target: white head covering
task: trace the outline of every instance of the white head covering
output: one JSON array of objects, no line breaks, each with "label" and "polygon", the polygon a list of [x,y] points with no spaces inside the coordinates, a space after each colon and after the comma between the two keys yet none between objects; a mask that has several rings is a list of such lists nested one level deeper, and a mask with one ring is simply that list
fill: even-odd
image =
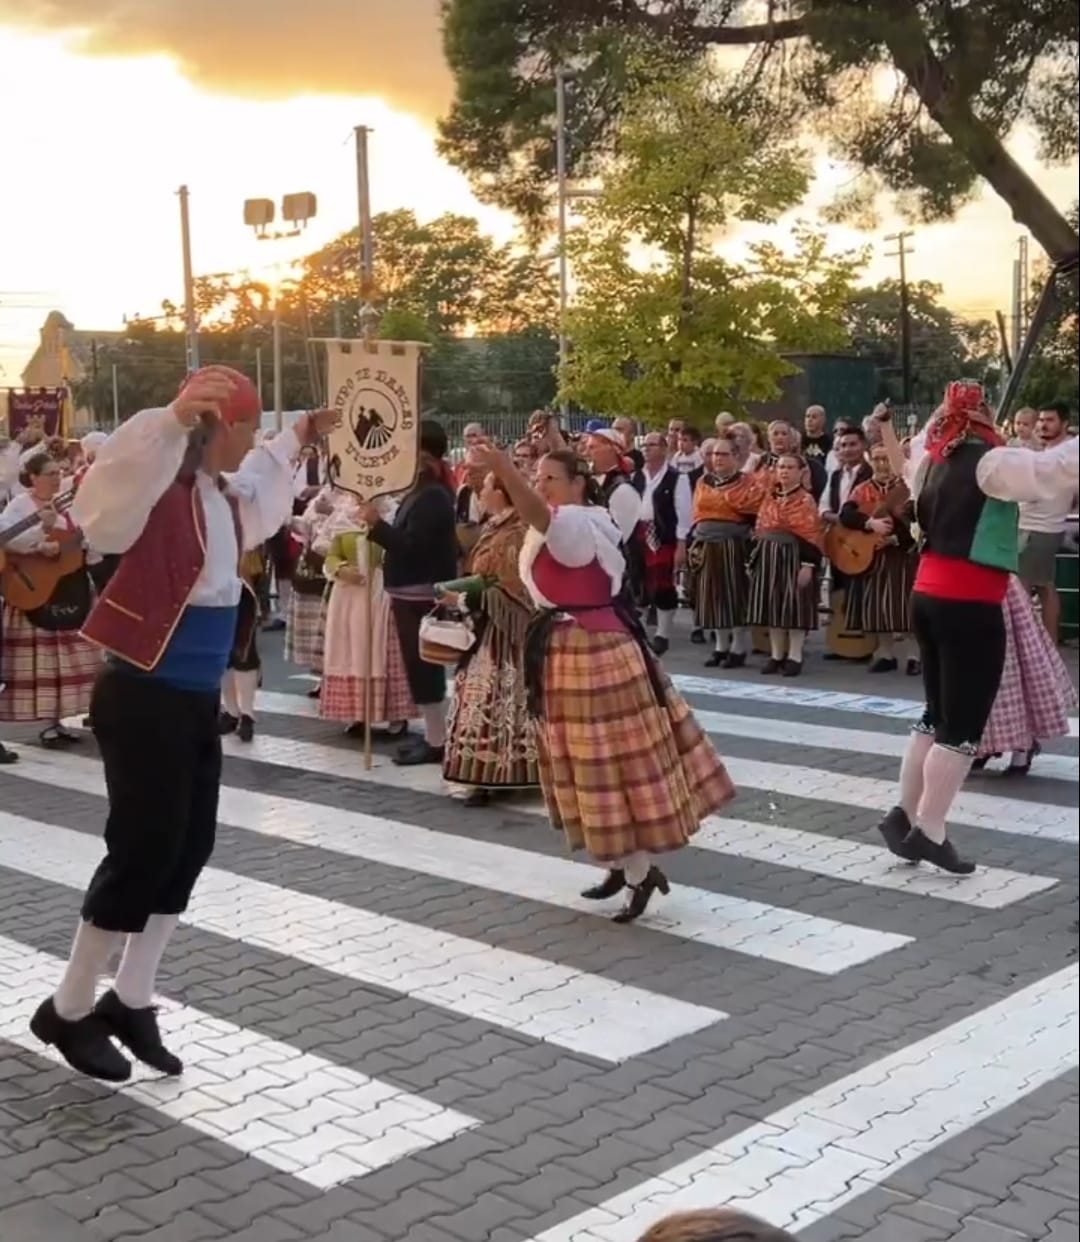
[{"label": "white head covering", "polygon": [[96,431],[92,431],[81,438],[80,445],[85,458],[89,460],[93,458],[97,452],[107,441],[109,437],[107,433]]}]

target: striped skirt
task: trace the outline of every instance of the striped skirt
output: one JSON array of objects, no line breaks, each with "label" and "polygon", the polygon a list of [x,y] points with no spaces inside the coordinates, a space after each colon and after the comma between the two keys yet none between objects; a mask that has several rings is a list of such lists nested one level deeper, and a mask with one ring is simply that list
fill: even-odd
[{"label": "striped skirt", "polygon": [[543,717],[537,725],[541,786],[553,827],[564,832],[571,849],[585,848],[597,860],[610,862],[640,850],[656,854],[682,848],[697,831],[703,819],[728,803],[736,792],[725,767],[684,701],[665,678],[666,700],[658,704],[640,646],[627,632],[589,632],[577,624],[560,623],[552,630],[543,673]]},{"label": "striped skirt", "polygon": [[985,756],[1032,749],[1035,742],[1069,735],[1068,712],[1077,705],[1077,695],[1070,676],[1056,648],[1037,615],[1026,590],[1017,577],[1012,576],[1003,607],[1006,633],[1006,655],[998,691],[979,745],[978,755]]},{"label": "striped skirt", "polygon": [[692,592],[695,627],[704,630],[727,630],[745,626],[749,591],[747,564],[748,539],[742,538],[725,538],[715,541],[697,542],[692,545],[688,558],[693,576]]},{"label": "striped skirt", "polygon": [[10,722],[55,722],[70,716],[82,716],[88,711],[93,686],[103,667],[102,650],[83,639],[77,631],[50,631],[33,626],[22,612],[4,604],[0,661],[0,719]]},{"label": "striped skirt", "polygon": [[[516,643],[512,633],[488,621],[466,667],[456,674],[448,720],[444,778],[450,782],[476,787],[509,789],[535,788],[539,782],[535,724],[527,714],[523,655],[524,625]],[[523,619],[528,615],[520,605],[506,603],[505,608],[519,608]]]},{"label": "striped skirt", "polygon": [[911,633],[911,598],[918,562],[917,554],[894,547],[885,547],[876,554],[870,569],[863,575],[848,579],[845,622],[847,629],[871,635],[892,634],[898,635]]},{"label": "striped skirt", "polygon": [[750,626],[809,632],[818,628],[818,582],[816,572],[809,586],[800,589],[797,582],[801,561],[799,546],[794,537],[775,538],[766,536],[756,542],[750,556],[749,595],[745,624]]},{"label": "striped skirt", "polygon": [[316,674],[322,671],[326,618],[326,595],[301,594],[294,589],[290,596],[288,610],[284,652],[286,661],[309,669]]}]

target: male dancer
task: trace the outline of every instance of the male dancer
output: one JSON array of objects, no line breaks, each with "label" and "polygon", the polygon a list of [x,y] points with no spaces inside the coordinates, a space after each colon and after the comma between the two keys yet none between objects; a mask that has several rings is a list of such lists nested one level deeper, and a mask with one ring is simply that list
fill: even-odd
[{"label": "male dancer", "polygon": [[640,498],[640,509],[635,536],[644,573],[640,605],[655,609],[657,621],[652,646],[655,653],[662,656],[669,648],[678,601],[675,582],[677,572],[685,568],[687,539],[692,520],[692,493],[688,475],[669,465],[663,432],[651,430],[645,439],[643,467],[633,474],[630,481]]},{"label": "male dancer", "polygon": [[[922,551],[912,595],[913,628],[920,650],[925,696],[925,711],[911,734],[901,765],[899,799],[878,827],[890,851],[910,862],[926,861],[953,874],[971,874],[975,865],[959,856],[946,831],[947,816],[976,755],[999,686],[1005,660],[1006,638],[1002,602],[1018,563],[1018,502],[1042,500],[1069,486],[1075,491],[1080,470],[1080,444],[1074,439],[1037,453],[1024,448],[1004,447],[980,385],[970,380],[950,383],[943,403],[912,448],[909,477],[922,537]],[[880,405],[874,413],[894,470],[902,474],[906,464],[886,407]]]},{"label": "male dancer", "polygon": [[[292,498],[292,462],[334,420],[332,413],[308,414],[293,429],[252,451],[262,405],[250,380],[226,367],[208,367],[192,375],[170,407],[143,411],[122,425],[99,451],[77,494],[72,510],[90,545],[123,558],[84,626],[83,635],[106,650],[109,660],[95,690],[91,710],[109,792],[105,856],[89,883],[69,961],[56,993],[41,1003],[30,1024],[35,1035],[58,1050],[77,1071],[109,1081],[123,1081],[132,1073],[129,1061],[111,1042],[115,1038],[139,1060],[167,1074],[180,1074],[182,1062],[162,1045],[152,1002],[159,962],[214,844],[222,761],[218,725],[219,692],[235,634],[242,552],[263,542],[288,519]],[[114,987],[96,1001],[96,986],[122,939],[123,952]]]}]

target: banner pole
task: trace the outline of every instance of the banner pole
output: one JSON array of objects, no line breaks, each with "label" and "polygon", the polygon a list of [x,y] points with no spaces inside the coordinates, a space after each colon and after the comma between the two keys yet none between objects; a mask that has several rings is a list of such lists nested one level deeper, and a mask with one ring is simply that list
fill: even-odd
[{"label": "banner pole", "polygon": [[[372,563],[370,532],[370,527],[365,542],[367,552],[365,573],[366,611],[367,631],[365,640],[367,673],[364,690],[365,710],[364,751],[364,763],[365,771],[371,771],[373,766],[373,722],[372,718],[374,705],[373,682],[374,638],[374,570]],[[364,349],[376,353],[378,347],[372,344],[373,325],[370,321],[364,328]]]}]

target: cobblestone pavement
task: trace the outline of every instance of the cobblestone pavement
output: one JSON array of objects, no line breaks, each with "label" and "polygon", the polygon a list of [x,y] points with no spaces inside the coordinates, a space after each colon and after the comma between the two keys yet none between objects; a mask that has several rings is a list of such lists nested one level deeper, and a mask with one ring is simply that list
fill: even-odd
[{"label": "cobblestone pavement", "polygon": [[1074,1242],[1078,1236],[1078,740],[1053,743],[1027,778],[973,777],[957,805],[955,839],[983,865],[965,881],[893,866],[872,828],[889,801],[918,683],[812,659],[801,682],[775,684],[750,671],[707,678],[701,652],[680,638],[669,664],[738,781],[740,799],[667,865],[673,892],[634,927],[618,928],[576,895],[593,872],[567,855],[534,802],[510,801],[472,811],[447,793],[435,772],[398,772],[381,752],[367,773],[357,745],[323,722],[267,636],[267,673],[255,743],[228,742],[218,848],[164,966],[162,1023],[188,1068],[179,1082],[141,1074],[119,1091],[79,1079],[33,1042],[26,1018],[56,979],[73,930],[78,892],[98,858],[105,803],[101,767],[89,738],[70,755],[20,743],[21,763],[0,771],[0,1232],[1,1242],[380,1242],[634,1242],[649,1223],[671,1210],[733,1202],[794,1230],[804,1242]]}]

